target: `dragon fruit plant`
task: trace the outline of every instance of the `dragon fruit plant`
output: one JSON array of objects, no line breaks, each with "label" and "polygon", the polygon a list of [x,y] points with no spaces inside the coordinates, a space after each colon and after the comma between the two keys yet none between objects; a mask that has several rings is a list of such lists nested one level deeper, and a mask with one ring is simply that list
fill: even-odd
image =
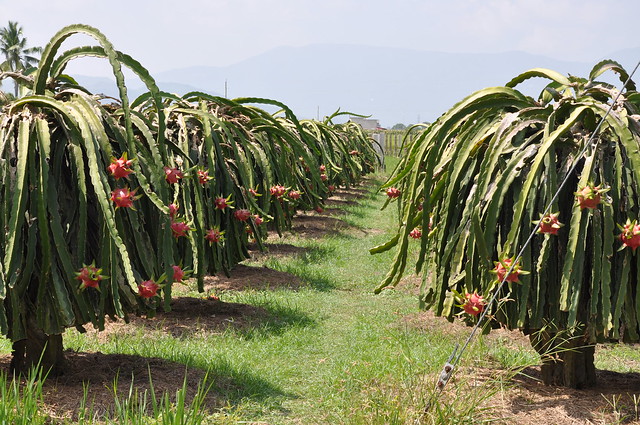
[{"label": "dragon fruit plant", "polygon": [[[205,275],[229,270],[248,256],[249,236],[259,244],[267,232],[262,222],[273,223],[279,231],[291,221],[272,196],[259,196],[278,184],[300,189],[300,205],[319,208],[328,193],[327,184],[350,184],[367,170],[376,153],[362,129],[349,125],[300,123],[287,106],[273,100],[252,98],[231,100],[195,92],[181,97],[160,92],[149,72],[131,57],[120,52],[95,28],[74,24],[59,31],[46,46],[34,75],[0,74],[15,78],[25,96],[6,104],[0,112],[0,226],[6,231],[0,232],[0,332],[13,342],[12,370],[23,373],[38,362],[53,375],[64,371],[62,334],[67,327],[103,329],[105,316],[124,317],[130,313],[152,313],[160,306],[169,309],[172,283],[185,277],[173,268],[177,263],[191,271],[202,291]],[[104,104],[63,71],[69,62],[84,55],[107,59],[113,71],[120,97],[119,103]],[[147,87],[149,91],[130,103],[121,67],[127,66]],[[59,50],[64,41],[79,33],[90,35],[98,45]],[[285,113],[276,117],[254,105],[259,104],[275,105]],[[320,175],[320,164],[332,172],[324,182]],[[310,168],[310,174],[299,167],[301,158]],[[354,158],[348,152],[355,149],[362,153]]]},{"label": "dragon fruit plant", "polygon": [[[415,270],[423,275],[420,299],[422,306],[452,320],[461,313],[470,324],[477,320],[463,311],[471,311],[456,294],[481,294],[487,299],[500,286],[495,305],[486,306],[488,325],[523,330],[541,355],[544,383],[580,387],[595,384],[594,344],[605,341],[640,342],[640,269],[636,247],[640,246],[640,152],[640,96],[625,70],[618,63],[608,60],[597,64],[587,78],[567,77],[547,69],[533,69],[514,78],[506,86],[483,89],[463,99],[426,128],[408,149],[399,166],[381,189],[401,191],[398,234],[386,244],[372,249],[373,253],[397,248],[394,264],[378,290],[397,283],[406,268],[410,235],[417,226],[428,228],[430,219],[434,228],[423,238]],[[515,88],[522,82],[536,76],[549,81],[537,98],[526,96]],[[620,89],[596,79],[606,71],[614,71],[625,85]],[[517,264],[512,263],[522,249],[522,255]],[[553,196],[566,178],[557,198]],[[524,244],[535,230],[530,244]]]}]

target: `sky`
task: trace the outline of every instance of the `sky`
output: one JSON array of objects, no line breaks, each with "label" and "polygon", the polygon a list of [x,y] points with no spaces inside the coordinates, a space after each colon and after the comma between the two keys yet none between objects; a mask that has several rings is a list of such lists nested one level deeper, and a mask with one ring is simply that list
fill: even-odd
[{"label": "sky", "polygon": [[[302,46],[321,43],[341,43],[450,52],[497,52],[517,50],[562,59],[585,62],[618,50],[640,46],[640,39],[637,35],[637,18],[640,14],[640,2],[635,0],[317,0],[36,0],[0,0],[0,26],[10,20],[20,22],[30,45],[44,46],[55,33],[66,25],[80,23],[96,27],[120,50],[134,57],[153,73],[195,65],[227,66],[280,46]],[[104,70],[86,65],[85,75],[102,75]],[[85,38],[75,37],[63,46],[88,44]]]}]

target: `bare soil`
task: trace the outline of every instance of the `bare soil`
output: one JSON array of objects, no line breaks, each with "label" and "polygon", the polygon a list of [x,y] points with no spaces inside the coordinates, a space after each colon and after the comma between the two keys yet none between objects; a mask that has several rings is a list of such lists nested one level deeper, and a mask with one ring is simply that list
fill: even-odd
[{"label": "bare soil", "polygon": [[[597,370],[598,385],[594,387],[580,390],[561,387],[546,386],[541,382],[540,366],[527,367],[515,376],[511,372],[461,364],[460,369],[448,384],[445,392],[451,399],[457,387],[466,387],[470,382],[482,391],[490,391],[497,383],[488,383],[489,380],[500,381],[507,377],[508,381],[499,383],[506,387],[489,398],[482,404],[487,408],[486,417],[501,420],[497,423],[528,425],[538,425],[542,423],[557,425],[598,424],[640,424],[640,373],[621,373],[604,370]],[[428,311],[415,313],[402,318],[399,325],[411,328],[459,336],[462,342],[469,334],[471,328],[459,320],[451,322]],[[529,339],[519,331],[511,331],[504,329],[495,329],[489,334],[481,337],[489,341],[500,339],[514,350],[531,350]],[[433,379],[435,385],[436,375]]]}]

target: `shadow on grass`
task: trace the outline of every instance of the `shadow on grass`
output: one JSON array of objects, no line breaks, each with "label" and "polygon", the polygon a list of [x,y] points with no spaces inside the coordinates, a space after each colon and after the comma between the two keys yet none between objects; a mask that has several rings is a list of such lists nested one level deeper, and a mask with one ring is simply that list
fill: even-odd
[{"label": "shadow on grass", "polygon": [[103,334],[112,336],[116,338],[123,333],[131,333],[142,328],[144,333],[153,332],[160,332],[182,340],[195,337],[207,337],[208,335],[232,332],[248,339],[273,335],[279,335],[292,328],[301,327],[316,326],[316,322],[306,313],[300,309],[273,299],[268,293],[250,293],[239,296],[241,302],[224,302],[216,297],[197,298],[193,297],[175,297],[171,303],[172,311],[164,312],[158,312],[156,316],[151,318],[143,317],[131,318],[130,325],[125,325],[121,322],[108,324]]}]

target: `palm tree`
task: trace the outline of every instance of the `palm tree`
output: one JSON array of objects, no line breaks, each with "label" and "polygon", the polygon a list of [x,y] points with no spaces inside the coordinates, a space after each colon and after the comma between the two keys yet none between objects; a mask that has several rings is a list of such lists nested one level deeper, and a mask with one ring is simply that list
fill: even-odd
[{"label": "palm tree", "polygon": [[[0,65],[0,68],[4,71],[10,71],[14,72],[26,69],[33,65],[38,63],[39,59],[32,55],[43,52],[41,47],[36,47],[26,48],[27,40],[23,35],[22,28],[17,22],[9,21],[7,27],[0,28],[0,50],[5,58],[5,62]],[[17,98],[18,95],[18,81],[16,80],[14,84],[14,93]]]}]

